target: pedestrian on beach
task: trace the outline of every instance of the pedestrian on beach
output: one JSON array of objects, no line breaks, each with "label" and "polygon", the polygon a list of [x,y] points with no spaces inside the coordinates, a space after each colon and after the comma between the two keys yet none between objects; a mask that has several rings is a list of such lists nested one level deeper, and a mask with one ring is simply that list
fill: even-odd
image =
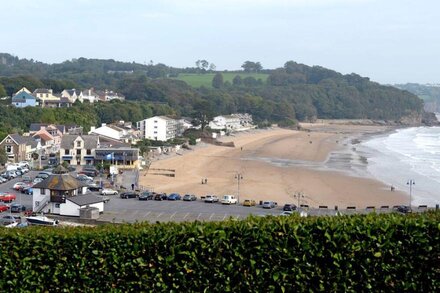
[{"label": "pedestrian on beach", "polygon": [[134,190],[135,184],[133,182],[131,185],[133,192]]},{"label": "pedestrian on beach", "polygon": [[206,177],[205,179],[205,183],[206,185],[208,181]]},{"label": "pedestrian on beach", "polygon": [[202,177],[201,184],[204,184],[204,179]]}]

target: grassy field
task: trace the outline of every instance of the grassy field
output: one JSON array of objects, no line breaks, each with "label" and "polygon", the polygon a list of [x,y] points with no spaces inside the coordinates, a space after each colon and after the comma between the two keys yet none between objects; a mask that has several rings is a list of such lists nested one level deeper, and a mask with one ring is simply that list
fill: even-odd
[{"label": "grassy field", "polygon": [[[215,75],[214,73],[208,73],[204,74],[180,74],[176,79],[184,81],[189,85],[196,88],[203,86],[208,87],[212,87],[212,80]],[[224,82],[228,81],[232,83],[233,78],[237,75],[240,75],[242,79],[250,76],[256,79],[261,79],[265,83],[269,75],[264,73],[252,73],[222,72]]]}]

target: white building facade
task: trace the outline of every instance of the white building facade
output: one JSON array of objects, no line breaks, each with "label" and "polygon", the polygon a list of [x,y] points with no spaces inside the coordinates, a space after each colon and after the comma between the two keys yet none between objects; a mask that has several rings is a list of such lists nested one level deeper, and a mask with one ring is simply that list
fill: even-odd
[{"label": "white building facade", "polygon": [[240,119],[240,118],[230,115],[224,115],[220,116],[217,116],[212,119],[214,120],[210,122],[209,125],[210,128],[216,130],[222,130],[226,129],[228,131],[232,131],[241,128]]},{"label": "white building facade", "polygon": [[148,118],[141,121],[137,122],[137,127],[141,133],[141,137],[144,138],[153,140],[166,141],[175,138],[178,133],[179,121],[165,116],[156,116],[154,117]]}]

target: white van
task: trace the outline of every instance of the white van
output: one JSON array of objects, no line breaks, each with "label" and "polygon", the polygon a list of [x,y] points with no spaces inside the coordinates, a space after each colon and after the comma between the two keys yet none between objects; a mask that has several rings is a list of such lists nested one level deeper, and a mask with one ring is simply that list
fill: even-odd
[{"label": "white van", "polygon": [[222,204],[237,204],[237,198],[233,195],[224,195],[221,201]]},{"label": "white van", "polygon": [[6,170],[9,171],[15,171],[19,169],[17,168],[21,167],[17,164],[9,164],[6,166]]}]

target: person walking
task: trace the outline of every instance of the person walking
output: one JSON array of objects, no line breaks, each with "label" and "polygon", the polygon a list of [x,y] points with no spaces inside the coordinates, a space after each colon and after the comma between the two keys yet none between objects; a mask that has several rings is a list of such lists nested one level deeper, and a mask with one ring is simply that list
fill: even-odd
[{"label": "person walking", "polygon": [[133,192],[134,190],[135,184],[133,183],[131,184],[132,190]]}]

